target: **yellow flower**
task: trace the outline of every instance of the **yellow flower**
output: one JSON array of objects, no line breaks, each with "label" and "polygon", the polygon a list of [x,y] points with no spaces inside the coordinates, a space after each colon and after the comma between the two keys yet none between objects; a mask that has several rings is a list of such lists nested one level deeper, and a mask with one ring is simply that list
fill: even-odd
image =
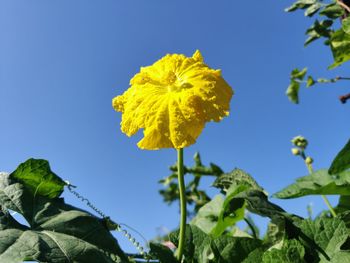
[{"label": "yellow flower", "polygon": [[130,81],[130,88],[124,94],[113,99],[113,106],[116,111],[122,112],[121,130],[129,136],[134,135],[139,129],[143,129],[144,137],[137,145],[141,148],[150,150],[164,148],[173,148],[180,149],[195,143],[206,123],[213,120],[217,122],[229,114],[229,105],[233,92],[231,88],[221,76],[221,71],[209,68],[203,61],[201,53],[197,50],[192,57],[187,57],[181,54],[168,54],[150,66],[144,67]]}]

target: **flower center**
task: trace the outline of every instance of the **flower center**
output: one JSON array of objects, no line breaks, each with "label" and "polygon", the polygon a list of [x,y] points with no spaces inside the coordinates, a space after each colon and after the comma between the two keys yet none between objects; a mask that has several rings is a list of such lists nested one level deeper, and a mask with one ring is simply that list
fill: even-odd
[{"label": "flower center", "polygon": [[166,76],[164,79],[164,82],[167,87],[169,93],[170,92],[178,92],[184,89],[192,87],[192,85],[188,83],[187,83],[182,79],[177,76],[173,71],[170,71]]}]

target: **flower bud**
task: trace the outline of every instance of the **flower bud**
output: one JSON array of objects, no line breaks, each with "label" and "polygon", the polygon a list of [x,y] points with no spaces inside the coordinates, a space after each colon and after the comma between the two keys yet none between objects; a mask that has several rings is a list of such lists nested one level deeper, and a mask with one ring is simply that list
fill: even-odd
[{"label": "flower bud", "polygon": [[305,149],[307,147],[308,143],[308,141],[302,136],[298,136],[294,137],[291,141],[294,145],[302,149]]},{"label": "flower bud", "polygon": [[297,155],[295,156],[300,155],[300,150],[297,148],[292,148],[291,150],[293,155]]},{"label": "flower bud", "polygon": [[312,158],[308,156],[307,158],[306,156],[305,162],[308,166],[309,165],[313,163],[313,159]]}]

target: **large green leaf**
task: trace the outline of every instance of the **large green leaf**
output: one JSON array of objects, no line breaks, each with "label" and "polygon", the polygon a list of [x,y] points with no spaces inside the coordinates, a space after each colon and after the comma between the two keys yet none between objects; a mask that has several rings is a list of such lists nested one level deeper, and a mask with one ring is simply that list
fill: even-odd
[{"label": "large green leaf", "polygon": [[264,253],[262,263],[275,263],[279,262],[288,263],[303,263],[305,262],[304,258],[305,252],[305,250],[302,244],[298,241],[294,239],[290,240],[286,240],[283,245],[282,249],[278,249],[274,248]]},{"label": "large green leaf", "polygon": [[242,262],[243,263],[253,263],[262,262],[262,257],[264,253],[263,247],[259,247],[251,252],[249,254]]},{"label": "large green leaf", "polygon": [[223,196],[221,195],[216,195],[213,199],[201,208],[199,210],[196,216],[192,219],[191,224],[196,226],[200,228],[203,231],[208,234],[212,231],[218,222],[219,215],[223,205],[224,201]]},{"label": "large green leaf", "polygon": [[263,190],[249,174],[240,169],[236,168],[232,172],[220,175],[213,184],[213,186],[221,189],[223,193],[226,193],[226,197],[223,199],[221,195],[214,196],[214,199],[201,208],[196,216],[191,223],[202,229],[205,233],[210,234],[216,237],[220,236],[228,227],[236,225],[235,223],[243,219],[245,210],[245,201],[242,199],[233,201],[236,195],[244,191],[252,189],[263,191]]},{"label": "large green leaf", "polygon": [[[32,260],[42,262],[53,262],[57,263],[74,262],[127,262],[127,259],[121,250],[117,242],[106,227],[106,222],[84,211],[69,205],[65,204],[62,198],[51,198],[33,193],[32,189],[15,180],[7,174],[0,174],[0,203],[4,212],[0,216],[0,262],[14,263],[26,260]],[[29,224],[29,228],[16,222],[7,211],[7,209],[15,211],[23,215]]]},{"label": "large green leaf", "polygon": [[[194,225],[188,225],[186,228],[186,245],[184,255],[185,253],[185,262],[202,263],[224,263],[241,262],[248,257],[250,253],[260,247],[262,245],[261,240],[244,237],[235,237],[224,235],[217,238],[207,235]],[[178,244],[178,231],[177,231],[170,234],[171,241],[176,245]]]},{"label": "large green leaf", "polygon": [[289,238],[295,238],[301,240],[307,244],[307,246],[314,250],[316,250],[323,254],[325,254],[323,250],[311,239],[303,233],[303,231],[294,223],[301,221],[302,219],[301,217],[288,213],[280,207],[273,203],[268,200],[266,195],[262,192],[257,190],[250,190],[238,193],[232,201],[242,199],[244,199],[246,203],[246,208],[251,212],[262,216],[271,218],[273,222],[279,222],[279,224],[283,223],[284,230],[284,234]]},{"label": "large green leaf", "polygon": [[334,62],[331,66],[329,66],[330,69],[334,68],[342,64],[350,59],[350,34],[348,34],[342,29],[340,29],[333,33],[330,39],[330,43],[331,49],[333,54]]},{"label": "large green leaf", "polygon": [[[193,225],[186,225],[185,238],[185,244],[184,248],[185,262],[197,262],[199,262],[194,259],[198,259],[203,252],[204,248],[209,244],[210,244],[211,240],[208,235],[199,228]],[[175,231],[171,233],[170,233],[169,237],[171,242],[178,246],[178,241],[179,231]]]},{"label": "large green leaf", "polygon": [[226,227],[233,226],[237,222],[243,219],[245,210],[245,204],[244,200],[232,202],[233,198],[239,193],[246,190],[249,187],[245,185],[232,185],[228,192],[226,197],[224,201],[220,212],[218,216],[218,221],[214,228],[212,229],[211,234],[215,237],[219,236],[228,228]]},{"label": "large green leaf", "polygon": [[208,234],[210,234],[214,237],[218,237],[229,227],[235,225],[235,223],[243,219],[245,210],[244,205],[244,201],[231,203],[232,198],[238,193],[246,189],[245,186],[235,188],[236,191],[231,192],[224,200],[221,195],[215,196],[213,200],[212,200],[201,208],[195,218],[191,221],[191,225],[194,225],[198,227],[203,231]]},{"label": "large green leaf", "polygon": [[211,243],[211,248],[215,256],[219,260],[216,262],[241,262],[248,257],[250,253],[262,245],[261,240],[244,237],[233,237],[225,235],[214,239]]},{"label": "large green leaf", "polygon": [[12,173],[11,172],[11,177],[17,180],[30,189],[35,195],[39,195],[46,196],[51,198],[58,197],[63,191],[63,189],[66,184],[63,180],[51,171],[48,161],[40,159],[30,159],[25,162],[19,165],[17,169]]},{"label": "large green leaf", "polygon": [[150,254],[156,256],[160,263],[176,263],[178,262],[174,256],[173,252],[167,247],[161,244],[151,242],[150,245]]},{"label": "large green leaf", "polygon": [[331,174],[336,174],[350,168],[350,140],[349,140],[342,150],[339,152],[333,161],[330,168],[328,172]]},{"label": "large green leaf", "polygon": [[299,226],[307,236],[314,240],[326,253],[329,257],[330,261],[322,255],[320,253],[321,262],[348,263],[350,262],[350,252],[348,251],[342,250],[342,245],[348,240],[349,236],[349,232],[345,225],[343,221],[337,218],[319,218],[314,221],[308,220],[304,220],[300,222]]},{"label": "large green leaf", "polygon": [[296,182],[290,185],[278,192],[273,195],[274,197],[284,199],[295,198],[304,196],[309,195],[350,195],[350,171],[346,171],[341,173],[337,175],[329,175],[326,169],[320,170],[306,176],[296,179]]},{"label": "large green leaf", "polygon": [[345,195],[341,195],[339,198],[338,204],[335,208],[337,214],[343,213],[346,212],[350,212],[350,194],[349,196]]}]

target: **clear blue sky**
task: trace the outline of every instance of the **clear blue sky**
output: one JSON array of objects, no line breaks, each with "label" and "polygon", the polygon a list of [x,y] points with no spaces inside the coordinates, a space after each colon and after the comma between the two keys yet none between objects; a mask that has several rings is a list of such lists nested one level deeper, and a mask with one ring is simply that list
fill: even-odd
[{"label": "clear blue sky", "polygon": [[[345,69],[329,72],[324,69],[333,62],[330,51],[319,42],[306,49],[303,47],[304,31],[311,22],[300,14],[287,14],[282,10],[293,1],[267,0],[238,1],[180,0],[176,1],[154,0],[121,1],[117,0],[92,1],[80,0],[0,0],[0,171],[13,171],[18,164],[31,157],[48,159],[54,171],[60,176],[78,186],[79,190],[116,221],[126,223],[137,229],[149,240],[156,235],[158,227],[175,228],[178,223],[178,207],[165,205],[157,191],[162,187],[156,181],[169,174],[167,167],[175,162],[175,150],[144,151],[137,148],[136,143],[142,135],[129,138],[121,133],[119,126],[121,116],[111,108],[111,98],[126,91],[130,78],[143,66],[151,64],[167,53],[183,53],[189,56],[198,48],[212,68],[221,68],[225,78],[235,91],[231,106],[231,115],[220,123],[209,123],[195,144],[185,150],[186,163],[191,165],[194,152],[199,150],[205,163],[214,162],[228,172],[236,166],[252,174],[267,191],[272,194],[307,172],[302,162],[290,153],[292,136],[303,134],[310,142],[309,153],[315,158],[315,168],[328,167],[333,157],[347,141],[349,134],[349,105],[341,105],[336,97],[348,91],[346,82],[335,86],[317,86],[309,90],[301,89],[301,105],[290,104],[285,95],[290,69],[307,66],[313,75],[328,77],[337,75]],[[306,205],[313,201],[316,212],[325,207],[320,198],[310,197],[294,201],[272,200],[291,212],[306,216]],[[66,201],[84,208],[72,195],[65,194]],[[125,249],[132,250],[124,238],[116,235]],[[211,188],[210,193],[217,193]]]}]

